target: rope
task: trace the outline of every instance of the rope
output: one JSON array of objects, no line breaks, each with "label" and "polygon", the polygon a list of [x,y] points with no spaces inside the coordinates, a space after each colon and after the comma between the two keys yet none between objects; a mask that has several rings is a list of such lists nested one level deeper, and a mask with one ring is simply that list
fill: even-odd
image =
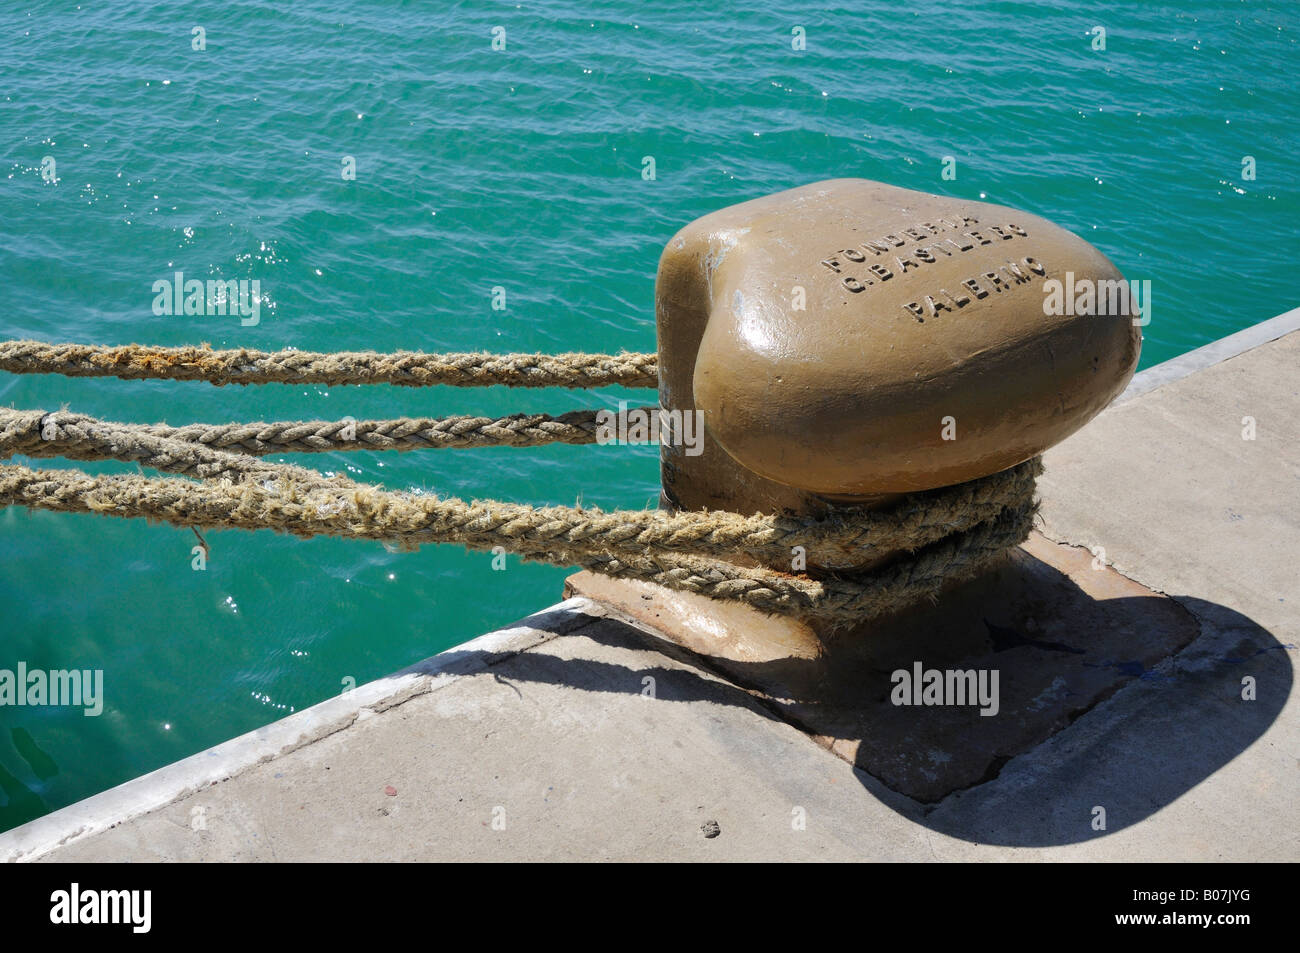
[{"label": "rope", "polygon": [[148,426],[149,433],[253,455],[275,453],[356,450],[468,449],[493,446],[530,447],[556,443],[580,445],[597,443],[597,411],[579,410],[560,415],[518,413],[496,418],[464,415],[435,418],[408,418],[356,421],[287,421],[221,425],[193,424],[181,427]]},{"label": "rope", "polygon": [[[607,513],[575,507],[534,507],[495,501],[471,502],[413,492],[399,493],[259,457],[270,453],[356,449],[596,443],[595,412],[478,417],[412,418],[182,426],[119,424],[79,414],[0,409],[0,455],[127,461],[191,479],[0,466],[0,505],[145,518],[184,527],[266,528],[303,537],[322,535],[387,541],[412,549],[424,543],[453,542],[471,549],[503,549],[529,560],[582,568],[742,603],[767,612],[792,613],[846,625],[935,597],[945,583],[975,576],[1028,536],[1036,513],[1035,480],[1042,470],[1040,458],[966,484],[905,496],[887,508],[838,507],[822,518],[702,512],[622,511]],[[657,386],[656,354],[451,354],[213,350],[207,347],[111,347],[0,341],[0,371],[130,379],[204,380],[216,384],[292,383],[550,387]],[[768,567],[789,565],[796,546],[824,578],[782,572]],[[886,556],[890,560],[865,572],[848,571]],[[760,565],[739,565],[737,555]]]},{"label": "rope", "polygon": [[[612,576],[638,579],[710,597],[738,601],[767,612],[808,614],[844,625],[936,595],[944,582],[972,577],[1028,535],[1037,508],[1031,500],[961,534],[953,534],[907,558],[861,578],[817,580],[700,557],[658,553],[612,555],[585,547],[557,545],[538,552],[520,520],[493,518],[498,504],[476,504],[396,493],[357,484],[331,485],[319,480],[299,485],[286,475],[261,481],[206,480],[198,483],[176,478],[151,478],[135,475],[91,475],[75,470],[39,470],[5,464],[0,467],[0,505],[18,505],[63,512],[91,512],[164,521],[177,526],[268,528],[302,537],[319,535],[397,541],[410,548],[425,542],[455,542],[472,549],[503,548],[529,560],[579,566]],[[544,520],[546,510],[532,511]]]},{"label": "rope", "polygon": [[[463,415],[434,418],[403,418],[383,420],[293,421],[215,424],[193,424],[182,426],[113,424],[120,428],[260,457],[272,453],[362,450],[464,449],[494,446],[529,447],[555,443],[578,445],[597,443],[597,411],[578,410],[555,417],[545,414],[513,414],[497,418]],[[92,418],[63,413],[47,415],[63,428]],[[644,407],[639,410],[652,414],[658,408]]]},{"label": "rope", "polygon": [[[650,551],[724,559],[740,552],[768,565],[790,564],[793,546],[802,546],[809,563],[833,569],[849,567],[903,549],[914,550],[994,518],[1007,508],[1021,506],[1032,496],[1041,465],[1037,459],[977,481],[925,493],[911,494],[887,509],[841,507],[822,519],[769,515],[746,516],[729,512],[602,511],[565,507],[535,507],[501,502],[466,504],[456,499],[442,501],[440,517],[450,536],[443,540],[490,547],[505,535],[538,556],[561,548],[587,556],[602,552],[630,556]],[[86,460],[119,459],[168,472],[209,479],[281,478],[300,486],[328,482],[315,471],[288,464],[275,464],[196,443],[154,435],[149,427],[105,422],[80,414],[0,409],[0,458],[18,454]]]},{"label": "rope", "polygon": [[136,345],[112,346],[57,344],[23,340],[0,342],[0,369],[16,373],[53,373],[71,377],[115,377],[126,379],[204,380],[217,385],[280,383],[337,385],[383,383],[405,386],[437,385],[592,388],[614,385],[651,388],[657,386],[657,355],[641,353],[610,355],[571,353],[557,355],[466,353],[429,354],[405,351],[385,354],[367,351],[326,353],[289,350],[267,352],[246,349],[222,350],[190,346],[169,348]]}]

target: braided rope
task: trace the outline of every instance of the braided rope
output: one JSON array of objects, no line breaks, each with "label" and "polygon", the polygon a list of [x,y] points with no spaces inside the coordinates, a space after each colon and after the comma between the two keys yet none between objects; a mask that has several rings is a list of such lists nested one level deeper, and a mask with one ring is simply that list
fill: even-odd
[{"label": "braided rope", "polygon": [[110,346],[48,343],[26,340],[0,342],[0,369],[16,373],[53,373],[71,377],[114,377],[129,379],[203,380],[215,384],[259,384],[271,382],[332,385],[386,383],[404,386],[436,385],[592,388],[613,385],[648,388],[657,386],[657,354],[639,353],[611,355],[571,353],[557,355],[468,353],[431,354],[403,351],[384,354],[370,351],[325,353],[290,350],[267,352],[246,349],[222,350],[190,346],[168,348],[138,345]]},{"label": "braided rope", "polygon": [[[649,551],[723,559],[740,552],[766,564],[789,564],[794,546],[803,546],[808,562],[831,569],[851,567],[898,550],[914,550],[975,527],[1031,499],[1042,464],[1036,459],[983,479],[924,493],[910,494],[885,510],[842,506],[823,519],[773,515],[746,516],[729,512],[602,511],[568,507],[534,507],[503,502],[467,503],[457,500],[439,500],[446,540],[476,546],[509,537],[524,551],[539,555],[559,550],[587,554],[643,555]],[[18,454],[86,460],[121,459],[168,472],[209,479],[283,479],[301,487],[325,482],[338,486],[344,477],[327,480],[315,471],[288,464],[276,464],[194,442],[154,434],[149,427],[105,422],[80,414],[0,409],[0,458]]]},{"label": "braided rope", "polygon": [[807,614],[845,625],[934,596],[945,583],[975,575],[1029,534],[1036,508],[1031,500],[963,533],[954,534],[874,573],[855,579],[816,580],[760,568],[749,568],[707,558],[666,553],[614,555],[577,548],[552,548],[539,553],[506,526],[484,538],[475,534],[467,513],[471,504],[397,493],[360,485],[330,485],[320,480],[299,485],[286,475],[264,480],[206,480],[198,483],[176,478],[151,478],[135,475],[91,475],[75,470],[39,470],[5,464],[0,467],[0,505],[18,505],[64,512],[90,512],[158,520],[181,526],[268,528],[304,537],[319,535],[399,541],[408,547],[427,542],[456,542],[475,550],[500,546],[529,560],[580,566],[612,576],[639,579],[713,598],[737,601],[767,612]]},{"label": "braided rope", "polygon": [[[193,424],[182,426],[113,424],[117,428],[257,456],[275,453],[362,450],[464,449],[494,446],[529,447],[555,443],[578,445],[598,443],[597,411],[579,410],[558,416],[519,413],[498,417],[459,415],[436,418],[402,418],[381,420],[291,421],[215,424]],[[62,428],[95,422],[92,418],[66,412],[46,415]],[[655,407],[638,408],[647,413],[655,412]]]},{"label": "braided rope", "polygon": [[[580,445],[597,443],[597,411],[579,410],[558,416],[519,413],[498,417],[455,415],[438,418],[404,418],[381,420],[307,421],[240,423],[219,425],[195,424],[179,427],[156,425],[146,427],[151,434],[254,455],[274,453],[358,450],[466,449],[493,446],[530,447],[556,443]],[[649,413],[656,408],[640,408]]]},{"label": "braided rope", "polygon": [[[823,518],[708,512],[615,511],[466,501],[393,491],[258,458],[274,452],[596,442],[595,413],[399,419],[382,421],[325,421],[183,426],[117,424],[78,414],[0,410],[0,456],[67,457],[85,460],[122,459],[202,481],[0,466],[0,504],[161,520],[180,526],[267,528],[300,536],[324,535],[394,541],[408,548],[431,542],[454,542],[472,549],[503,548],[524,558],[641,580],[774,612],[796,613],[848,624],[934,597],[945,583],[975,575],[1028,536],[1036,510],[1033,494],[1042,463],[1038,457],[1006,471],[953,487],[905,496],[889,508],[839,507]],[[132,379],[204,380],[216,384],[292,383],[550,387],[654,386],[658,383],[656,354],[451,354],[213,350],[206,347],[111,347],[0,341],[0,371]],[[834,573],[892,555],[891,561],[866,573],[817,579],[764,568],[789,564],[795,547],[803,547],[808,563]],[[763,565],[749,567],[726,560],[739,553]]]}]

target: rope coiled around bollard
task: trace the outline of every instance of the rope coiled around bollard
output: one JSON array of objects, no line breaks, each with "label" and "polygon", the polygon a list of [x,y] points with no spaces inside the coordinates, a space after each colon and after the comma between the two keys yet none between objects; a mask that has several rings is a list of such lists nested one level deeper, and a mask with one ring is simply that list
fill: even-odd
[{"label": "rope coiled around bollard", "polygon": [[[1041,466],[1033,460],[971,483],[907,496],[884,510],[842,506],[821,519],[768,515],[747,516],[725,511],[671,513],[659,510],[606,512],[570,507],[536,507],[505,502],[467,503],[457,500],[441,500],[445,531],[455,534],[439,540],[491,548],[505,535],[537,556],[559,547],[591,554],[602,552],[636,557],[651,550],[721,559],[741,553],[766,564],[789,563],[793,547],[802,547],[809,562],[830,568],[846,568],[901,549],[914,550],[997,517],[1007,508],[1021,508],[1031,498]],[[78,413],[0,410],[0,458],[18,454],[86,460],[118,459],[169,472],[204,479],[282,479],[293,485],[339,485],[342,477],[327,478],[309,469],[215,449],[205,444],[157,435],[153,427],[105,422]]]},{"label": "rope coiled around bollard", "polygon": [[[598,443],[596,412],[366,421],[309,421],[183,426],[120,424],[70,412],[0,410],[0,455],[127,461],[191,479],[0,466],[0,505],[137,517],[183,526],[264,528],[304,537],[319,535],[379,540],[412,549],[424,543],[453,542],[475,550],[501,547],[526,559],[582,568],[746,604],[766,612],[797,614],[846,625],[935,597],[944,584],[976,575],[1028,537],[1037,509],[1034,494],[1040,458],[965,484],[905,496],[885,508],[842,506],[819,518],[721,512],[605,511],[440,498],[416,491],[396,492],[261,458],[272,452]],[[534,355],[268,352],[198,348],[112,347],[0,341],[0,370],[133,379],[205,380],[215,384],[292,383],[560,387],[655,386],[657,355]],[[766,568],[790,564],[794,547],[802,547],[807,563],[819,567],[818,578]],[[864,573],[851,569],[882,558],[888,561]]]},{"label": "rope coiled around bollard", "polygon": [[[602,511],[438,498],[424,494],[395,492],[170,437],[159,437],[143,427],[108,423],[80,415],[0,410],[0,455],[59,456],[88,460],[117,459],[200,478],[200,482],[128,475],[90,475],[74,470],[39,470],[10,465],[0,467],[0,504],[69,512],[93,512],[159,520],[179,526],[266,528],[303,537],[322,535],[381,540],[412,548],[424,543],[454,542],[472,549],[504,548],[529,560],[579,566],[612,576],[638,579],[715,598],[730,599],[770,612],[799,614],[849,623],[935,596],[944,582],[971,576],[1028,535],[1036,508],[1031,495],[1041,466],[1037,458],[1001,474],[927,494],[913,494],[887,510],[851,510],[823,520],[716,512]],[[796,545],[827,564],[906,546],[912,554],[862,578],[812,578],[725,561],[738,552],[764,561],[785,562]]]},{"label": "rope coiled around bollard", "polygon": [[[57,511],[99,513],[164,521],[177,526],[267,528],[303,537],[322,535],[399,542],[409,547],[428,542],[454,542],[475,550],[500,546],[529,560],[586,568],[611,576],[638,579],[715,598],[737,601],[768,612],[813,616],[847,624],[934,597],[945,582],[969,578],[1028,536],[1036,508],[1032,505],[1006,508],[993,519],[947,537],[860,580],[834,577],[822,580],[742,566],[711,558],[647,549],[643,554],[611,552],[589,542],[570,544],[560,533],[548,534],[548,510],[494,512],[501,504],[477,504],[397,493],[359,485],[297,484],[283,477],[257,481],[206,480],[201,482],[130,475],[91,475],[75,470],[34,470],[23,466],[0,465],[0,503]],[[537,528],[550,540],[539,546]]]}]

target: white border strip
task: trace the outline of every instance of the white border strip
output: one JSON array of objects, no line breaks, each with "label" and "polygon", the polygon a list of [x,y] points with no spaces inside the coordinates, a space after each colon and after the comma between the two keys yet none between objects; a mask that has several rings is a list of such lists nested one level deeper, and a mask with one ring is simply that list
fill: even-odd
[{"label": "white border strip", "polygon": [[1300,308],[1296,308],[1175,358],[1153,366],[1136,375],[1125,390],[1113,401],[1111,406],[1123,403],[1171,382],[1184,378],[1195,372],[1227,360],[1300,329]]},{"label": "white border strip", "polygon": [[32,821],[0,835],[0,862],[30,861],[64,845],[104,830],[172,803],[192,793],[239,774],[261,762],[284,755],[354,724],[358,719],[372,715],[431,690],[439,689],[463,676],[484,670],[498,657],[518,654],[553,638],[578,629],[591,616],[592,602],[581,597],[569,599],[525,618],[507,628],[491,632],[451,648],[409,668],[374,681]]}]

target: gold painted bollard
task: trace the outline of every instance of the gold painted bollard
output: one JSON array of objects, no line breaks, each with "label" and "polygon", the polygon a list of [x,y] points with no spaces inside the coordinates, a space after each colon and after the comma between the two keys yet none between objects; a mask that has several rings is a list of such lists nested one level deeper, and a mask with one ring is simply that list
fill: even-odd
[{"label": "gold painted bollard", "polygon": [[[1110,260],[1084,240],[1041,218],[1004,207],[906,190],[866,180],[840,179],[808,185],[713,212],[685,227],[670,241],[660,260],[656,291],[661,406],[669,413],[699,410],[706,426],[702,446],[661,445],[662,503],[669,508],[817,514],[843,502],[884,503],[898,494],[952,485],[1002,471],[1043,452],[1084,425],[1122,391],[1137,365],[1141,338],[1127,284]],[[1096,288],[1094,314],[1047,306],[1049,282],[1068,280],[1077,288]]]}]

